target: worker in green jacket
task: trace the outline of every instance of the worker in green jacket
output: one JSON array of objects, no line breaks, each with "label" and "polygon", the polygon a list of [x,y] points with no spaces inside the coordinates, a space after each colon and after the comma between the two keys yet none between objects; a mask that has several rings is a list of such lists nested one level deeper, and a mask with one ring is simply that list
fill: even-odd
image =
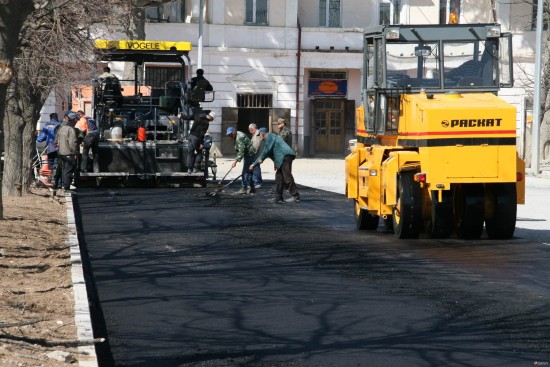
[{"label": "worker in green jacket", "polygon": [[[286,142],[279,136],[273,133],[263,132],[259,134],[265,143],[261,152],[254,162],[248,167],[252,171],[256,165],[260,164],[268,157],[272,159],[275,165],[276,175],[275,174],[276,193],[276,197],[269,201],[276,203],[291,202],[300,202],[300,195],[297,189],[292,172],[292,163],[295,158],[294,152]],[[283,193],[286,186],[291,196],[291,197],[283,201]]]}]

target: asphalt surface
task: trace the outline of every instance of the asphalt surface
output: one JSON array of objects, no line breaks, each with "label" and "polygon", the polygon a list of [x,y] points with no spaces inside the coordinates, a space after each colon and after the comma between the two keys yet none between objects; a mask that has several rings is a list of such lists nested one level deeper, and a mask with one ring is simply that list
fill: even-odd
[{"label": "asphalt surface", "polygon": [[87,253],[93,279],[91,299],[95,318],[95,337],[107,337],[109,342],[98,350],[101,366],[516,366],[546,365],[550,360],[550,299],[549,272],[550,248],[535,239],[546,231],[524,228],[512,241],[462,241],[457,239],[396,241],[390,233],[355,231],[351,203],[338,194],[300,186],[302,201],[296,204],[270,204],[265,201],[272,196],[267,183],[256,196],[238,196],[224,191],[215,199],[205,195],[215,189],[80,189],[75,198],[81,231],[80,240]]}]

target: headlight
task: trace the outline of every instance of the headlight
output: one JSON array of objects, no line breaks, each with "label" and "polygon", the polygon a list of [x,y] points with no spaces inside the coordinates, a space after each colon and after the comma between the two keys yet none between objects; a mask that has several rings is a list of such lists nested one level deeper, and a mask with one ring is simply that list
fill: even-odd
[{"label": "headlight", "polygon": [[490,26],[486,28],[487,32],[487,38],[496,38],[500,37],[501,31],[501,30],[500,26]]},{"label": "headlight", "polygon": [[387,28],[385,32],[386,39],[399,39],[400,35],[400,32],[398,28]]}]

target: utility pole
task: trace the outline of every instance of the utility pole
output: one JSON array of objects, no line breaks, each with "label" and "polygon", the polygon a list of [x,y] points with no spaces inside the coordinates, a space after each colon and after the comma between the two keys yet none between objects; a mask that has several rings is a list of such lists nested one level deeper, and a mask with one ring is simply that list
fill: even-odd
[{"label": "utility pole", "polygon": [[203,68],[202,67],[202,57],[203,39],[202,41],[203,35],[204,11],[204,0],[200,0],[199,7],[199,27],[198,48],[198,52],[197,69]]},{"label": "utility pole", "polygon": [[535,176],[539,176],[540,168],[540,143],[541,103],[540,91],[541,87],[542,46],[543,24],[543,16],[544,0],[537,0],[537,18],[536,35],[535,68],[535,80],[533,106],[533,117],[531,133],[532,135],[532,143],[531,150],[532,154],[531,163],[531,168]]}]

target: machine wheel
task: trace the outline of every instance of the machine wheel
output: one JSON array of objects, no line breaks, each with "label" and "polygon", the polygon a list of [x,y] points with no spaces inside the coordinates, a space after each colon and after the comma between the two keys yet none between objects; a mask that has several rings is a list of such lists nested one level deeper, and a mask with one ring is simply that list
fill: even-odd
[{"label": "machine wheel", "polygon": [[397,202],[393,209],[392,217],[393,219],[393,227],[395,236],[400,239],[409,238],[417,238],[420,231],[422,214],[421,203],[421,190],[419,184],[415,182],[413,178],[414,172],[404,172],[400,174],[398,181],[398,193]]},{"label": "machine wheel", "polygon": [[452,191],[442,191],[442,202],[438,202],[438,191],[432,191],[431,196],[432,201],[431,210],[431,216],[426,225],[426,232],[429,237],[434,238],[447,238],[451,235],[453,227],[453,216],[452,195]]},{"label": "machine wheel", "polygon": [[357,200],[354,200],[354,205],[355,209],[354,211],[356,224],[356,228],[362,230],[375,230],[378,228],[379,220],[379,216],[375,215],[371,215],[367,210],[361,208]]},{"label": "machine wheel", "polygon": [[485,189],[490,190],[489,197],[493,203],[493,213],[492,218],[485,219],[486,229],[489,238],[494,239],[511,239],[515,230],[517,211],[517,204],[516,183],[504,183],[491,185]]},{"label": "machine wheel", "polygon": [[384,218],[384,230],[389,233],[394,233],[393,222],[392,216],[391,215]]},{"label": "machine wheel", "polygon": [[466,239],[475,239],[480,237],[483,231],[484,213],[484,187],[480,184],[464,184],[458,186],[455,192],[454,203],[454,215],[456,222],[457,235],[461,238]]}]

